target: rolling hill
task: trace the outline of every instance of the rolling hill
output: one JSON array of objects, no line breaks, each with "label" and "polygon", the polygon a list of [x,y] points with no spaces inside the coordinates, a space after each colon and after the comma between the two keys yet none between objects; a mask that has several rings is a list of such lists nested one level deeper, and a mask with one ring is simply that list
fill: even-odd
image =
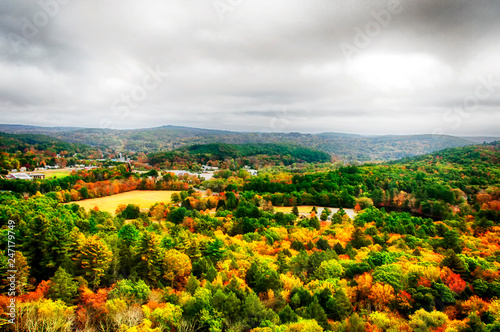
[{"label": "rolling hill", "polygon": [[241,144],[255,143],[294,144],[323,151],[339,159],[363,161],[376,161],[391,160],[433,152],[446,148],[464,146],[476,143],[478,138],[472,139],[443,135],[400,135],[366,136],[353,134],[335,133],[308,134],[302,133],[273,133],[239,132],[172,126],[164,126],[153,128],[126,130],[66,127],[43,127],[16,125],[0,125],[0,131],[11,133],[32,133],[48,135],[66,142],[87,144],[104,149],[109,149],[119,152],[125,151],[150,153],[171,151],[184,146],[214,143]]},{"label": "rolling hill", "polygon": [[211,143],[210,144],[194,145],[183,147],[173,151],[153,153],[149,159],[151,164],[155,165],[166,161],[172,163],[179,159],[187,161],[194,161],[200,163],[205,163],[210,160],[214,161],[219,160],[255,157],[271,161],[282,162],[287,165],[298,162],[307,162],[311,163],[324,162],[328,162],[332,159],[328,153],[298,145],[288,144],[277,144],[269,143],[259,144],[253,143],[241,144]]},{"label": "rolling hill", "polygon": [[27,149],[27,150],[34,149],[40,151],[46,151],[56,153],[60,153],[64,151],[71,154],[88,152],[93,148],[87,144],[77,143],[69,143],[60,139],[41,134],[13,134],[0,132],[0,151],[11,152],[9,153],[22,152]]}]

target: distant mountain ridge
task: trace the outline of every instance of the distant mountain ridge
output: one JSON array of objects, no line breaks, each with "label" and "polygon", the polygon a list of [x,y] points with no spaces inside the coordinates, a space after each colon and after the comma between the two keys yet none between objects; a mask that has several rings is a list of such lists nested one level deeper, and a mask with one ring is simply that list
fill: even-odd
[{"label": "distant mountain ridge", "polygon": [[48,135],[66,142],[86,144],[119,152],[124,152],[128,151],[150,153],[174,150],[184,146],[213,143],[243,144],[252,143],[296,144],[326,152],[339,159],[366,161],[378,161],[391,160],[429,153],[447,148],[470,145],[482,142],[480,137],[469,138],[443,135],[424,134],[420,135],[399,135],[365,136],[354,134],[330,132],[315,134],[293,132],[287,133],[273,133],[241,132],[222,130],[205,129],[168,125],[152,128],[119,130],[115,129],[84,128],[74,127],[46,127],[0,124],[0,131],[10,133],[32,133]]},{"label": "distant mountain ridge", "polygon": [[47,127],[27,125],[13,124],[0,124],[0,132],[8,133],[13,134],[42,134],[48,132],[53,132],[70,131],[74,130],[83,129],[82,127],[62,127],[64,126],[56,127]]},{"label": "distant mountain ridge", "polygon": [[339,137],[356,138],[363,137],[363,135],[346,133],[332,132],[323,132],[315,135],[326,137]]},{"label": "distant mountain ridge", "polygon": [[500,140],[500,137],[486,136],[459,136],[464,139],[478,143],[489,143]]}]

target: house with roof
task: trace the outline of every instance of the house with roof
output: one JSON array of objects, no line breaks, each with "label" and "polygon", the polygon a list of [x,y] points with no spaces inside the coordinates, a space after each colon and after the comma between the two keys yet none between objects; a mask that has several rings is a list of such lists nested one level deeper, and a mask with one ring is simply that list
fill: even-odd
[{"label": "house with roof", "polygon": [[204,172],[209,171],[218,171],[219,169],[219,167],[205,165],[204,164],[203,169]]},{"label": "house with roof", "polygon": [[258,171],[254,169],[246,169],[244,170],[250,174],[250,175],[255,176],[258,174]]},{"label": "house with roof", "polygon": [[34,179],[45,179],[45,174],[41,173],[30,173],[29,176]]},{"label": "house with roof", "polygon": [[11,179],[28,180],[32,180],[33,178],[29,175],[25,173],[11,173],[5,176],[6,179]]}]

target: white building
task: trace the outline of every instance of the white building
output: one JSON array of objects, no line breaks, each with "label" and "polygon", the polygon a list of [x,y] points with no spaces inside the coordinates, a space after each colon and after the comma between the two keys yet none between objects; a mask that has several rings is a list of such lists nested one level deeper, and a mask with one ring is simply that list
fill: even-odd
[{"label": "white building", "polygon": [[258,174],[258,171],[253,169],[246,169],[244,170],[250,174],[250,175],[255,176]]},{"label": "white building", "polygon": [[25,173],[11,173],[6,176],[6,179],[15,179],[28,180],[32,180],[33,178],[29,175]]},{"label": "white building", "polygon": [[34,179],[45,179],[45,174],[41,173],[30,173],[29,176]]},{"label": "white building", "polygon": [[204,164],[203,169],[204,172],[209,171],[215,171],[219,170],[219,167],[205,165]]}]

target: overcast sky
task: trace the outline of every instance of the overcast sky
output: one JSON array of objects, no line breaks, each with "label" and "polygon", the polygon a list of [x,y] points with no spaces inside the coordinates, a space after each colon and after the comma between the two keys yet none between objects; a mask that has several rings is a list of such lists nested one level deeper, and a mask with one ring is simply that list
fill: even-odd
[{"label": "overcast sky", "polygon": [[121,128],[138,128],[175,125],[243,131],[291,132],[319,132],[332,131],[365,134],[396,134],[441,133],[455,135],[500,135],[500,3],[496,1],[436,0],[392,1],[358,0],[161,0],[156,1],[106,0],[5,0],[0,2],[0,123],[48,126],[68,126]]}]

